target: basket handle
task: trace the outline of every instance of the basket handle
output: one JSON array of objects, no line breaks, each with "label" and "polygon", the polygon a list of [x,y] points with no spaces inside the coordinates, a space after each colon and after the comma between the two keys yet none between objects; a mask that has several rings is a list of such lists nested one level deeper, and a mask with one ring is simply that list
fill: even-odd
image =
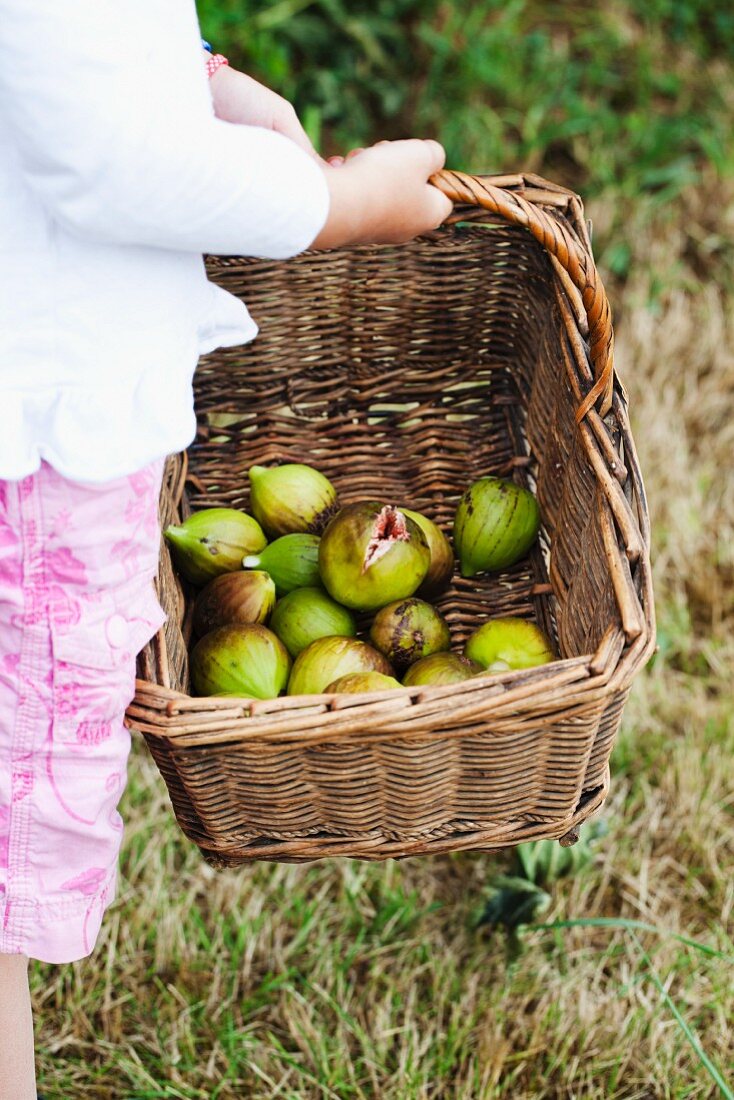
[{"label": "basket handle", "polygon": [[[600,415],[605,416],[611,406],[614,377],[613,338],[610,309],[607,296],[596,268],[585,231],[575,232],[572,221],[553,212],[562,200],[561,205],[575,207],[579,225],[583,228],[580,199],[573,193],[534,176],[481,177],[444,169],[433,175],[429,181],[455,203],[476,205],[500,216],[508,222],[528,229],[539,242],[562,266],[579,292],[588,319],[590,355],[594,384],[577,409],[576,421],[582,421],[601,396]],[[554,205],[544,206],[550,197],[556,200]],[[528,197],[534,190],[538,197],[534,199]]]}]

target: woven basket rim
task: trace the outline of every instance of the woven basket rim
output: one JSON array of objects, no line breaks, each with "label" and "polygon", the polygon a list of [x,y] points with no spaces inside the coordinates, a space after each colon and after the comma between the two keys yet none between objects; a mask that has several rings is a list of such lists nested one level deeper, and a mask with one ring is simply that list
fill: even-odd
[{"label": "woven basket rim", "polygon": [[[375,739],[381,736],[380,727],[390,726],[390,737],[437,739],[455,736],[453,732],[436,725],[436,716],[444,712],[447,700],[456,700],[459,704],[450,711],[453,722],[461,716],[488,722],[502,720],[506,711],[519,716],[532,713],[535,705],[547,704],[551,693],[567,707],[586,705],[594,697],[607,695],[615,667],[613,660],[596,667],[587,656],[558,659],[546,665],[509,673],[486,674],[458,684],[435,687],[404,687],[383,692],[348,696],[329,694],[278,697],[278,699],[249,701],[232,698],[197,697],[138,680],[136,696],[128,711],[129,722],[143,733],[164,739],[173,746],[188,747],[222,744],[240,741],[282,743]],[[639,647],[635,667],[645,660],[650,643],[646,640],[644,648]],[[408,728],[398,733],[400,724]]]}]

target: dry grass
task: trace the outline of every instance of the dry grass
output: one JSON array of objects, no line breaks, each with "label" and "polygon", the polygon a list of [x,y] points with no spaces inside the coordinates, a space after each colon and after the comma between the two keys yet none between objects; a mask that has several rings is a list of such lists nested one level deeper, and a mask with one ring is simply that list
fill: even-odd
[{"label": "dry grass", "polygon": [[[139,743],[132,759],[121,897],[106,922],[98,950],[89,962],[61,968],[37,967],[33,979],[42,1091],[51,1099],[147,1097],[424,1100],[701,1098],[719,1095],[647,975],[641,943],[670,995],[724,1075],[734,1067],[734,968],[723,960],[701,956],[669,938],[600,928],[528,933],[525,952],[509,966],[502,936],[478,931],[473,922],[490,878],[507,861],[467,855],[376,866],[333,861],[310,867],[268,866],[215,875],[176,831],[155,769]],[[716,281],[731,273],[719,183],[704,202],[695,195],[666,222],[640,213],[630,282],[616,293],[618,362],[628,387],[653,521],[661,651],[632,694],[615,760],[613,789],[605,814],[610,829],[589,869],[555,886],[551,918],[623,916],[696,938],[732,956],[734,927],[731,672],[734,655],[734,292]],[[593,211],[598,227],[612,214],[603,208]]]}]

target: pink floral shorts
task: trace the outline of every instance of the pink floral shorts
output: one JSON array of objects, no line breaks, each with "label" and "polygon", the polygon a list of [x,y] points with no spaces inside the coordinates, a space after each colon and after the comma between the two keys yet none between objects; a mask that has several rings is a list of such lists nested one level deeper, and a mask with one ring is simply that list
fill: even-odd
[{"label": "pink floral shorts", "polygon": [[158,502],[163,463],[159,461],[130,476],[100,485],[68,481],[46,464],[22,481],[0,481],[0,953],[19,953],[48,962],[67,962],[89,955],[94,945],[104,911],[113,898],[123,823],[116,807],[125,784],[130,735],[122,719],[134,694],[135,656],[165,620],[153,589],[159,550]]}]

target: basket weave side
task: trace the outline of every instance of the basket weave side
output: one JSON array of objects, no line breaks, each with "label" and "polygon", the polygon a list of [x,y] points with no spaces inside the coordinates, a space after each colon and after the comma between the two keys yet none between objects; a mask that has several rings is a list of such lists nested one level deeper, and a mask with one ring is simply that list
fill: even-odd
[{"label": "basket weave side", "polygon": [[481,181],[450,172],[437,183],[463,200],[468,186],[482,208],[458,205],[450,227],[405,246],[307,254],[285,263],[229,258],[209,262],[211,276],[244,299],[262,326],[255,346],[220,350],[201,364],[196,381],[199,433],[187,471],[181,458],[170,459],[161,506],[164,522],[194,506],[248,506],[246,468],[255,462],[306,461],[334,479],[344,502],[374,496],[425,511],[449,531],[457,499],[468,482],[488,472],[513,477],[536,490],[544,521],[540,542],[527,559],[498,577],[461,580],[439,603],[458,646],[485,617],[511,613],[535,620],[554,637],[562,659],[538,670],[477,678],[462,685],[350,697],[313,696],[253,702],[189,698],[186,657],[191,599],[175,578],[163,547],[159,594],[170,620],[147,654],[129,720],[142,730],[168,785],[178,820],[211,861],[233,864],[256,858],[296,860],[339,854],[370,858],[508,845],[537,836],[561,836],[574,830],[607,795],[609,755],[631,679],[649,654],[653,638],[646,505],[621,389],[614,379],[608,306],[595,270],[578,197],[532,176]]}]

